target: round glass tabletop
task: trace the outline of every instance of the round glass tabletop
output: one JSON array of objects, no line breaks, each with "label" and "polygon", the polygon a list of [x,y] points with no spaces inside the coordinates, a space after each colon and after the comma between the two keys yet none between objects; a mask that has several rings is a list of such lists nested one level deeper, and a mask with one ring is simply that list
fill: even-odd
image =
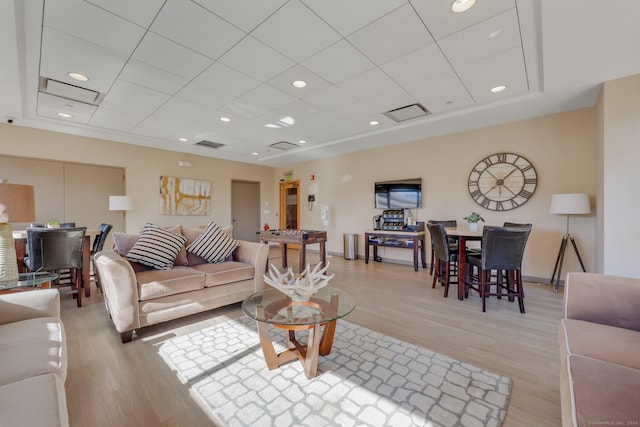
[{"label": "round glass tabletop", "polygon": [[308,301],[296,302],[275,288],[270,288],[257,292],[250,296],[243,302],[242,307],[244,314],[255,320],[276,325],[289,326],[299,326],[325,323],[339,319],[349,314],[355,307],[355,300],[351,295],[340,289],[328,286],[319,289]]},{"label": "round glass tabletop", "polygon": [[0,281],[0,290],[6,290],[19,288],[26,287],[37,287],[45,283],[50,282],[56,279],[58,275],[54,273],[44,272],[30,272],[26,273],[19,273],[19,276],[17,280]]}]

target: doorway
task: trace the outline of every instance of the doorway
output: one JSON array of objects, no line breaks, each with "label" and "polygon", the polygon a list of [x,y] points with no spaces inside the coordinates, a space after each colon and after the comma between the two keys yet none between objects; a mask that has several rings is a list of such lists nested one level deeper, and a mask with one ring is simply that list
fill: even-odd
[{"label": "doorway", "polygon": [[260,222],[260,186],[259,182],[242,181],[232,180],[232,184],[231,199],[232,197],[231,210],[234,239],[255,242],[259,242]]},{"label": "doorway", "polygon": [[299,229],[300,221],[300,212],[299,207],[300,203],[300,193],[299,189],[300,181],[281,181],[279,184],[279,215],[280,219],[279,224],[279,229]]}]

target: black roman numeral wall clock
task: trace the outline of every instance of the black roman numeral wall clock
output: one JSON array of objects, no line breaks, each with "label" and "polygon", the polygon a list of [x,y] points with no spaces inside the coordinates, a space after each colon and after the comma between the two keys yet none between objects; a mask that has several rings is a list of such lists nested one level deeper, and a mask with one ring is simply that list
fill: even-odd
[{"label": "black roman numeral wall clock", "polygon": [[506,211],[514,209],[526,203],[534,193],[537,185],[537,173],[532,164],[525,158],[519,155],[511,153],[497,153],[488,156],[478,162],[470,172],[468,182],[468,189],[471,196],[477,204],[487,209],[495,211]]}]

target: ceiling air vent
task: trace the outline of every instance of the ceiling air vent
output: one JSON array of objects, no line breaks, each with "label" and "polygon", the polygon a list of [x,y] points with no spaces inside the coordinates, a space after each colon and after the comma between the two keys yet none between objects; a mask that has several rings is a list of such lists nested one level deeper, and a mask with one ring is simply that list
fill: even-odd
[{"label": "ceiling air vent", "polygon": [[194,144],[210,148],[212,148],[216,149],[221,147],[225,145],[225,144],[214,142],[206,140],[202,140]]},{"label": "ceiling air vent", "polygon": [[431,114],[425,107],[418,103],[414,104],[388,111],[382,114],[388,117],[397,122],[400,122],[424,116]]},{"label": "ceiling air vent", "polygon": [[271,144],[270,147],[271,147],[282,150],[287,150],[295,148],[298,148],[298,145],[285,141],[279,141],[279,142]]},{"label": "ceiling air vent", "polygon": [[88,104],[97,105],[101,102],[104,95],[96,91],[83,88],[44,77],[40,77],[39,86],[39,91],[55,96],[63,98]]}]

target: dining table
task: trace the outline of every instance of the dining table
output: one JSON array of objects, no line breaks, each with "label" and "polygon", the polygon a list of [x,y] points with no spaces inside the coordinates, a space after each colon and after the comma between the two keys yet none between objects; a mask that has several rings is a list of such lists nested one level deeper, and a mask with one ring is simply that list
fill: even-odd
[{"label": "dining table", "polygon": [[458,265],[457,269],[458,289],[458,299],[463,300],[465,292],[465,281],[464,276],[465,274],[467,250],[466,246],[468,241],[478,241],[482,239],[483,232],[482,227],[478,227],[474,230],[467,225],[461,225],[456,227],[445,227],[445,231],[448,237],[458,240]]},{"label": "dining table", "polygon": [[[86,229],[83,245],[83,255],[82,276],[84,287],[84,293],[86,297],[90,297],[90,288],[91,268],[90,264],[91,248],[91,238],[97,236],[102,232],[98,229]],[[25,272],[24,259],[27,252],[27,230],[13,230],[13,236],[15,244],[15,248],[18,267],[18,271],[21,273]]]}]

